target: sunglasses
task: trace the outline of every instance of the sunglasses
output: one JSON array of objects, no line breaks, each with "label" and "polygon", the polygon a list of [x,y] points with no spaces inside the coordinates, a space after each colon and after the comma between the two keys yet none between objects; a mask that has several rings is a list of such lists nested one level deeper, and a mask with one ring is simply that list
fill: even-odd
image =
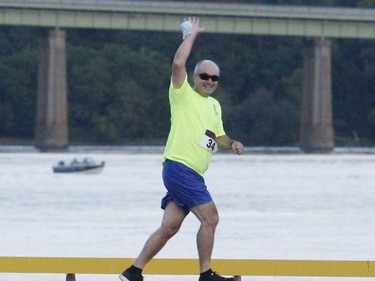
[{"label": "sunglasses", "polygon": [[211,79],[213,82],[217,82],[219,80],[219,76],[217,75],[209,75],[206,73],[201,73],[197,75],[199,76],[199,78],[206,81],[207,80]]}]

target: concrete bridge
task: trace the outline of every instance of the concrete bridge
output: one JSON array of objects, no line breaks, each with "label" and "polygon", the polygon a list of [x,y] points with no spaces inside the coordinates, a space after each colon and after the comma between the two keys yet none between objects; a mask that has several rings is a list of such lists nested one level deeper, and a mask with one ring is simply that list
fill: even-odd
[{"label": "concrete bridge", "polygon": [[326,8],[310,7],[212,3],[159,1],[85,0],[2,0],[0,4],[0,25],[37,26],[51,28],[41,47],[41,51],[38,75],[38,89],[35,146],[42,150],[53,150],[64,149],[68,146],[66,59],[65,43],[66,29],[73,28],[118,29],[162,31],[177,32],[182,19],[186,16],[199,16],[209,32],[254,35],[297,36],[306,37],[303,66],[303,85],[300,134],[300,148],[306,152],[330,152],[334,147],[334,134],[332,124],[331,78],[331,39],[340,38],[375,39],[375,9]]}]

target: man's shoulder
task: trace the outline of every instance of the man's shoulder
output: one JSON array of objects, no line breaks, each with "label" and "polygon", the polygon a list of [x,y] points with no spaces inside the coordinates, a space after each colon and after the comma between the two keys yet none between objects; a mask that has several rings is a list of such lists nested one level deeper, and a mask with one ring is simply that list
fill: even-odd
[{"label": "man's shoulder", "polygon": [[214,97],[210,96],[207,98],[209,99],[214,103],[218,105],[220,105],[220,104],[219,100]]},{"label": "man's shoulder", "polygon": [[194,92],[194,90],[191,86],[186,78],[184,81],[184,82],[179,88],[175,88],[173,85],[173,84],[171,80],[169,91],[169,96],[171,100],[183,100],[187,99],[190,95],[190,94]]},{"label": "man's shoulder", "polygon": [[186,88],[191,88],[190,84],[189,84],[187,76],[185,76],[185,78],[183,82],[179,87],[175,87],[171,78],[170,83],[170,92],[173,91],[173,92],[177,92],[186,90]]}]

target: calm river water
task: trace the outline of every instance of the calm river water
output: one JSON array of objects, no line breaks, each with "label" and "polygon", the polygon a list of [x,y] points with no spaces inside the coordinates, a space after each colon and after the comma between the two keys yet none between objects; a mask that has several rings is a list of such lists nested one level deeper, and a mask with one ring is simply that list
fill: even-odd
[{"label": "calm river water", "polygon": [[[220,212],[220,219],[215,244],[213,258],[375,260],[375,149],[336,149],[334,153],[326,155],[303,154],[294,149],[273,149],[251,148],[242,156],[225,153],[217,153],[205,178]],[[165,193],[161,178],[162,147],[73,147],[67,153],[40,153],[31,147],[0,146],[0,215],[1,229],[0,250],[2,256],[62,256],[85,257],[135,257],[150,233],[158,227],[161,219],[160,199]],[[196,258],[195,234],[199,225],[195,217],[189,216],[178,234],[167,245],[157,257],[179,257]],[[70,174],[54,174],[51,167],[59,160],[69,161],[74,158],[82,158],[88,156],[107,163],[102,173],[94,175]],[[26,280],[31,281],[64,280],[64,275],[0,274],[0,281]],[[146,276],[147,281],[186,280],[197,280],[197,276]],[[78,275],[77,280],[96,281],[119,280],[115,275]],[[323,278],[250,277],[244,280],[327,280]],[[356,280],[354,277],[340,280]]]}]

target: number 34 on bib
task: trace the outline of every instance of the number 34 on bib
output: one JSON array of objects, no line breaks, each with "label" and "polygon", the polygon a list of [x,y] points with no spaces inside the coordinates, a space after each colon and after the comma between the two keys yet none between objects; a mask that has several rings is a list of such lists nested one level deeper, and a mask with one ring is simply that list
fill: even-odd
[{"label": "number 34 on bib", "polygon": [[206,150],[212,153],[216,153],[218,150],[218,146],[215,140],[216,138],[216,137],[215,133],[207,129],[204,134],[200,143],[200,146]]}]

